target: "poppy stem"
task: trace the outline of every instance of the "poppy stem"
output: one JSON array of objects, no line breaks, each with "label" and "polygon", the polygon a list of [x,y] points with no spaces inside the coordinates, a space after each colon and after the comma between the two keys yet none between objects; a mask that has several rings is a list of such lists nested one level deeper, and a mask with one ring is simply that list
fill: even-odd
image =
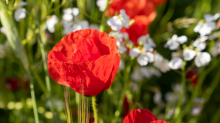
[{"label": "poppy stem", "polygon": [[95,123],[98,123],[98,116],[95,100],[96,102],[96,100],[95,96],[92,96],[92,104],[94,115],[94,119]]},{"label": "poppy stem", "polygon": [[109,0],[106,0],[105,10],[104,10],[101,20],[100,31],[103,32],[105,31],[105,25],[106,21],[104,20],[106,20],[105,13],[108,8],[109,2]]},{"label": "poppy stem", "polygon": [[[181,109],[182,101],[184,97],[184,94],[185,90],[184,92],[186,83],[185,77],[186,79],[186,73],[185,68],[186,62],[185,60],[181,69],[182,73],[181,71],[181,78],[182,76],[181,82],[182,86],[180,94],[180,98],[177,104],[177,106],[174,113],[174,119],[175,121],[178,120],[182,120],[178,118],[180,117],[179,116]],[[180,122],[182,121],[177,121]]]},{"label": "poppy stem", "polygon": [[30,80],[30,83],[31,97],[33,105],[34,116],[35,122],[35,123],[39,123],[38,111],[37,110],[37,105],[36,101],[34,88],[33,79],[31,76],[31,73],[28,69],[27,73]]}]

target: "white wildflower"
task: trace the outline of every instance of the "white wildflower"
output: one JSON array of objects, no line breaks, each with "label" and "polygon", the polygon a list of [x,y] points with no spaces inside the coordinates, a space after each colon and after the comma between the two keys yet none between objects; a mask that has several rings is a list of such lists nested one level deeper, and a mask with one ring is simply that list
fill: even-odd
[{"label": "white wildflower", "polygon": [[129,16],[126,14],[124,10],[120,10],[120,14],[118,16],[114,16],[107,21],[107,24],[110,26],[112,30],[117,31],[121,30],[122,28],[123,27],[128,28],[130,20],[129,21]]},{"label": "white wildflower", "polygon": [[179,46],[179,44],[182,44],[186,42],[187,41],[187,37],[184,35],[179,37],[175,34],[176,35],[173,35],[171,39],[168,39],[167,44],[166,42],[165,47],[169,47],[170,50],[176,50]]},{"label": "white wildflower", "polygon": [[47,19],[46,21],[46,25],[49,32],[54,33],[55,31],[55,26],[58,22],[58,19],[56,15],[52,15],[51,18]]},{"label": "white wildflower", "polygon": [[202,34],[204,36],[205,35],[209,35],[216,27],[216,23],[214,22],[204,22],[200,21],[196,26],[194,29],[194,32],[199,32],[201,36]]},{"label": "white wildflower", "polygon": [[15,10],[14,15],[15,20],[18,22],[22,19],[26,17],[26,9],[24,8],[19,8]]},{"label": "white wildflower", "polygon": [[177,70],[175,69],[180,69],[181,68],[183,64],[183,60],[181,58],[175,57],[176,58],[172,58],[172,59],[169,63],[169,67],[172,69]]},{"label": "white wildflower", "polygon": [[153,40],[154,39],[150,38],[149,34],[142,36],[138,38],[138,43],[140,44],[142,41],[145,50],[147,51],[151,51],[150,52],[154,50],[153,48],[157,46],[156,45]]}]

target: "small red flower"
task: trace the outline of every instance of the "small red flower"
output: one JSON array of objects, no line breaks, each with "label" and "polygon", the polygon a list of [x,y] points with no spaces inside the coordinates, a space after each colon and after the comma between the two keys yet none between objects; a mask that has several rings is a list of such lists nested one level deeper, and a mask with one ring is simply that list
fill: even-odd
[{"label": "small red flower", "polygon": [[125,96],[123,102],[123,108],[124,112],[123,113],[123,117],[127,116],[128,115],[130,110],[130,106],[128,101],[127,96]]},{"label": "small red flower", "polygon": [[134,109],[136,110],[132,110],[124,119],[124,122],[122,123],[152,123],[150,122],[154,121],[158,119],[147,109]]},{"label": "small red flower", "polygon": [[197,69],[196,68],[192,68],[187,74],[186,76],[192,84],[195,88],[196,87],[198,82],[199,75]]},{"label": "small red flower", "polygon": [[19,87],[19,79],[17,78],[7,78],[6,81],[5,88],[8,90],[17,90]]},{"label": "small red flower", "polygon": [[100,92],[109,88],[113,81],[118,69],[120,61],[120,55],[117,50],[116,41],[118,41],[114,38],[109,36],[105,33],[92,29],[84,29],[86,30],[81,30],[73,32],[69,34],[62,38],[60,42],[55,45],[48,55],[48,67],[49,73],[52,79],[58,83],[65,86],[69,86],[76,91],[81,94],[92,96],[99,94]]}]

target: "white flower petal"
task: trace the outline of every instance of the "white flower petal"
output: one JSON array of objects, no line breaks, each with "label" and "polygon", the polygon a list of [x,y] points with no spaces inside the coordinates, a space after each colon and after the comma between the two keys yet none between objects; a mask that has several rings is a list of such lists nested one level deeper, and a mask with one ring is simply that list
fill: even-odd
[{"label": "white flower petal", "polygon": [[175,50],[179,47],[179,43],[177,42],[172,42],[169,46],[170,51],[171,50]]},{"label": "white flower petal", "polygon": [[142,42],[146,42],[147,38],[146,40],[146,35],[142,35],[144,36],[139,37],[137,41],[138,41],[138,43]]},{"label": "white flower petal", "polygon": [[194,62],[196,63],[194,64],[198,67],[201,67],[206,65],[207,64],[211,61],[211,57],[209,53],[205,52],[201,52],[197,53],[197,55]]},{"label": "white flower petal", "polygon": [[27,4],[27,2],[22,2],[24,1],[20,2],[17,4],[17,7],[24,6],[28,5]]},{"label": "white flower petal", "polygon": [[211,55],[213,56],[216,56],[220,54],[220,41],[216,42],[211,51]]},{"label": "white flower petal", "polygon": [[204,43],[199,43],[196,48],[197,50],[201,51],[205,49],[206,47],[206,43],[202,42]]},{"label": "white flower petal", "polygon": [[150,63],[154,62],[154,54],[150,52],[148,52],[143,54],[147,54],[145,55],[147,56]]},{"label": "white flower petal", "polygon": [[52,15],[50,19],[46,20],[46,24],[48,31],[52,33],[55,32],[55,26],[58,22],[58,19],[56,15]]},{"label": "white flower petal", "polygon": [[181,44],[182,44],[186,42],[187,41],[187,37],[184,35],[179,37],[178,36],[177,41]]},{"label": "white flower petal", "polygon": [[6,29],[3,27],[1,27],[0,30],[1,33],[6,34]]},{"label": "white flower petal", "polygon": [[216,27],[216,23],[214,22],[207,22],[206,24],[205,22],[199,31],[200,35],[207,35],[211,33]]},{"label": "white flower petal", "polygon": [[81,30],[84,29],[88,29],[89,28],[89,24],[88,21],[84,20],[82,21],[77,24],[73,26],[73,31]]},{"label": "white flower petal", "polygon": [[122,19],[123,25],[126,29],[127,28],[129,27],[130,17],[126,14],[125,10],[121,9],[123,10],[120,10],[120,14],[122,15],[121,21]]},{"label": "white flower petal", "polygon": [[103,12],[105,10],[106,6],[106,4],[107,0],[97,0],[97,2],[96,3],[99,8],[99,10]]},{"label": "white flower petal", "polygon": [[99,26],[95,24],[91,24],[90,27],[90,29],[93,29],[100,30]]},{"label": "white flower petal", "polygon": [[137,82],[142,80],[143,78],[142,74],[139,69],[139,67],[135,67],[132,73],[131,72],[131,77],[134,81],[138,81]]},{"label": "white flower petal", "polygon": [[66,14],[72,14],[72,12],[73,12],[71,8],[67,8],[63,10],[63,13]]},{"label": "white flower petal", "polygon": [[124,62],[122,58],[120,59],[119,70],[122,70],[120,71],[124,70]]},{"label": "white flower petal", "polygon": [[183,55],[185,60],[188,61],[192,60],[196,54],[196,52],[195,51],[190,49],[186,49],[185,51],[184,49]]},{"label": "white flower petal", "polygon": [[140,66],[144,66],[147,65],[149,60],[147,55],[146,54],[142,54],[137,58],[137,62],[138,62]]},{"label": "white flower petal", "polygon": [[142,51],[136,48],[132,48],[134,49],[129,50],[129,56],[132,57],[137,57],[141,52]]},{"label": "white flower petal", "polygon": [[168,67],[169,61],[168,60],[163,58],[159,53],[156,53],[155,55],[154,66],[158,68],[158,70],[159,68],[161,72],[162,71],[164,73],[170,70],[169,65]]},{"label": "white flower petal", "polygon": [[20,21],[20,19],[22,19],[26,17],[26,9],[24,8],[19,8],[15,10],[14,17],[16,21]]},{"label": "white flower petal", "polygon": [[66,21],[71,21],[73,19],[73,15],[71,14],[64,14],[63,16],[63,20]]},{"label": "white flower petal", "polygon": [[79,12],[79,9],[76,7],[75,6],[72,10],[72,12],[74,16],[78,16]]},{"label": "white flower petal", "polygon": [[177,70],[175,69],[180,69],[181,68],[183,64],[183,60],[180,58],[176,58],[178,57],[174,58],[169,62],[169,67],[172,69]]},{"label": "white flower petal", "polygon": [[107,19],[107,23],[111,28],[112,30],[117,31],[121,30],[123,25],[122,22],[118,17],[119,16],[113,16],[113,17],[108,20]]},{"label": "white flower petal", "polygon": [[197,106],[193,108],[191,112],[192,115],[195,116],[199,115],[202,110],[202,106]]},{"label": "white flower petal", "polygon": [[161,103],[162,99],[162,94],[158,91],[154,94],[153,101],[154,99],[154,103],[159,104]]},{"label": "white flower petal", "polygon": [[206,22],[210,21],[214,21],[215,19],[216,18],[212,15],[210,14],[206,14],[205,13],[204,18]]},{"label": "white flower petal", "polygon": [[173,35],[171,40],[176,41],[177,41],[178,37],[175,33],[174,35]]},{"label": "white flower petal", "polygon": [[194,31],[195,32],[200,32],[198,31],[202,28],[203,24],[200,22],[195,26]]},{"label": "white flower petal", "polygon": [[119,53],[122,54],[126,52],[127,50],[128,49],[124,46],[121,46],[118,50]]}]

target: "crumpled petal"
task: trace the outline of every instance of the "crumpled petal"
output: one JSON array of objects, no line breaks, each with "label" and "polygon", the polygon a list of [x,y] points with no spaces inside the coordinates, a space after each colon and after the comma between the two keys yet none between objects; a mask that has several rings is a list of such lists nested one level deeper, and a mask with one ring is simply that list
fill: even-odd
[{"label": "crumpled petal", "polygon": [[193,59],[196,54],[196,52],[195,51],[190,49],[186,49],[186,51],[185,49],[183,53],[184,59],[184,60],[189,61]]},{"label": "crumpled petal", "polygon": [[157,120],[155,121],[149,122],[152,123],[170,123],[163,120]]},{"label": "crumpled petal", "polygon": [[118,69],[120,61],[120,56],[117,50],[116,39],[107,35],[108,34],[100,32],[97,30],[87,29],[85,30],[81,30],[73,32],[62,38],[60,42],[55,45],[48,55],[48,70],[50,75],[53,80],[62,85],[69,86],[76,91],[81,94],[87,95],[94,96],[98,94],[102,91],[108,89],[112,83]]},{"label": "crumpled petal", "polygon": [[177,70],[175,69],[180,69],[181,68],[183,64],[183,60],[180,58],[176,58],[178,57],[174,58],[169,62],[169,67],[172,69]]},{"label": "crumpled petal", "polygon": [[131,111],[124,119],[123,123],[149,123],[158,119],[147,109],[135,109]]}]

